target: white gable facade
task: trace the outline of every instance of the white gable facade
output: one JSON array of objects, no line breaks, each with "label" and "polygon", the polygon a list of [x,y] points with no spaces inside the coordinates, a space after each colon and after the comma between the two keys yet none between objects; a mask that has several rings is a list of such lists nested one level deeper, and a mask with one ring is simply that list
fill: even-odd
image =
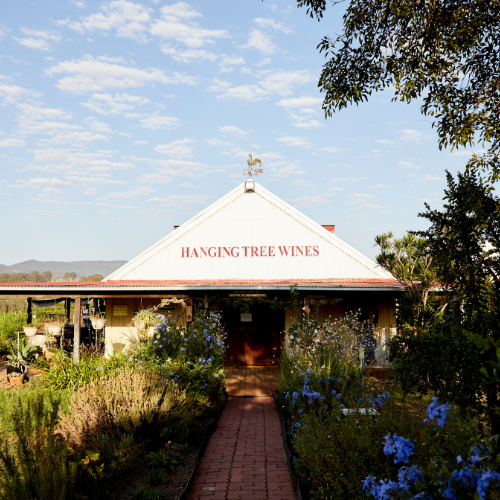
[{"label": "white gable facade", "polygon": [[201,281],[238,280],[283,280],[354,279],[393,279],[374,262],[333,234],[258,184],[250,180],[253,189],[249,191],[247,181],[211,205],[105,279],[115,281],[166,281],[176,280]]}]

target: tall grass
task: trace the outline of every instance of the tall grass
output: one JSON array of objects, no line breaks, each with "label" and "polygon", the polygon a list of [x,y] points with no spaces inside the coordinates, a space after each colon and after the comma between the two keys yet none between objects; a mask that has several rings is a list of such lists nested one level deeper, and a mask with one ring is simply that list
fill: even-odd
[{"label": "tall grass", "polygon": [[22,330],[23,326],[26,325],[27,319],[27,311],[13,311],[15,312],[4,313],[0,313],[0,338],[9,339],[14,339],[15,337],[14,333]]}]

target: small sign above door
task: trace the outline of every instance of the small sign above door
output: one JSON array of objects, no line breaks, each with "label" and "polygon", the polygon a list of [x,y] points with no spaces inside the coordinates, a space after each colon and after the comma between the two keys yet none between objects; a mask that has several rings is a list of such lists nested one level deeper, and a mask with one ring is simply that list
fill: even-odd
[{"label": "small sign above door", "polygon": [[241,322],[252,322],[252,313],[241,313]]},{"label": "small sign above door", "polygon": [[252,298],[266,298],[267,296],[267,294],[250,293],[231,293],[230,292],[229,297]]}]

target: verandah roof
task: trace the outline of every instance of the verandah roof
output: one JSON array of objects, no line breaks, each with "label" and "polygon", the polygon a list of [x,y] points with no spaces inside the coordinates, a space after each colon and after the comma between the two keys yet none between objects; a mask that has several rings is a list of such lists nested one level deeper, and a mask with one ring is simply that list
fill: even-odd
[{"label": "verandah roof", "polygon": [[296,280],[290,279],[288,280],[194,280],[145,281],[131,281],[127,280],[94,282],[61,282],[39,283],[0,283],[0,295],[23,295],[23,296],[64,294],[70,296],[77,295],[86,296],[135,295],[141,293],[148,295],[158,294],[162,292],[184,292],[243,289],[254,290],[277,290],[288,291],[292,285],[296,284],[298,289],[304,291],[308,290],[375,291],[403,291],[406,287],[392,279],[330,279]]}]

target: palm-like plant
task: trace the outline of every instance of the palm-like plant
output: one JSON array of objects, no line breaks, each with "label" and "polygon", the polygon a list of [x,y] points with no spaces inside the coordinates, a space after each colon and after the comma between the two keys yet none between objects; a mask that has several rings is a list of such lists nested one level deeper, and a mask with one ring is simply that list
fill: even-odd
[{"label": "palm-like plant", "polygon": [[26,338],[21,338],[19,344],[19,348],[14,344],[11,345],[10,353],[7,357],[9,366],[14,367],[18,372],[25,373],[32,362],[34,361],[37,348],[32,345]]}]

